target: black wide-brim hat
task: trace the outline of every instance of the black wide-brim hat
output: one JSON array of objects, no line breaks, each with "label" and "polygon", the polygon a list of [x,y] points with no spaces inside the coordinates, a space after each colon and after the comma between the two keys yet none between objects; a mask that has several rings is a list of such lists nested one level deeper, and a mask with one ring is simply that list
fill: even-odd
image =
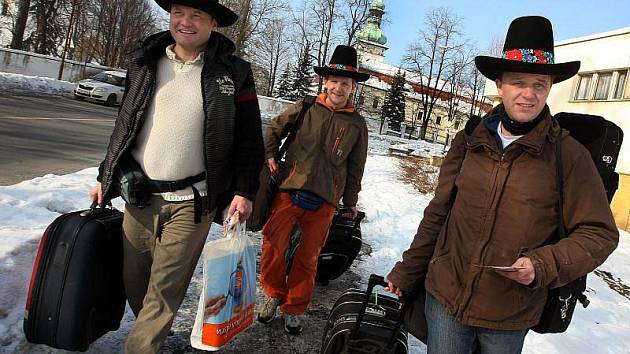
[{"label": "black wide-brim hat", "polygon": [[526,16],[517,18],[510,24],[505,41],[502,58],[483,56],[476,56],[475,61],[476,67],[483,75],[492,80],[496,80],[504,72],[514,72],[548,75],[553,76],[553,83],[561,82],[575,75],[579,70],[581,62],[577,61],[562,63],[554,63],[554,40],[551,22],[546,18],[538,16]]},{"label": "black wide-brim hat", "polygon": [[238,15],[228,8],[220,4],[218,0],[155,0],[160,7],[169,12],[173,3],[176,4],[191,7],[205,12],[211,15],[217,22],[218,27],[227,27],[235,23],[238,19]]},{"label": "black wide-brim hat", "polygon": [[335,76],[348,77],[360,82],[368,80],[371,74],[359,72],[357,65],[357,51],[352,47],[344,45],[338,45],[335,49],[330,60],[329,66],[314,66],[314,72],[321,76]]}]

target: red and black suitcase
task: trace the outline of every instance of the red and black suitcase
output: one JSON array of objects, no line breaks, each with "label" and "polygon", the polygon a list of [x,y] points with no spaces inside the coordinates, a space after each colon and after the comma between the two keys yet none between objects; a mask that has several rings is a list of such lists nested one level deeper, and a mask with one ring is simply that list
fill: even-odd
[{"label": "red and black suitcase", "polygon": [[122,225],[123,213],[114,209],[98,208],[93,207],[87,210],[71,212],[60,216],[51,223],[43,234],[33,268],[28,294],[23,328],[28,342],[42,344],[56,348],[77,351],[85,351],[93,341],[109,331],[118,329],[124,312],[126,300],[122,278]]},{"label": "red and black suitcase", "polygon": [[377,294],[373,294],[373,290],[376,285],[385,287],[388,285],[381,276],[371,274],[367,290],[350,289],[344,292],[335,303],[331,311],[327,322],[325,326],[320,354],[359,353],[386,354],[406,354],[408,350],[408,333],[402,328],[403,316],[407,309],[408,303],[404,303],[392,296]]},{"label": "red and black suitcase", "polygon": [[336,212],[330,227],[328,236],[318,258],[316,278],[316,282],[321,285],[327,285],[330,280],[336,279],[348,270],[359,253],[362,246],[362,240],[360,224],[366,213],[359,211],[355,219],[348,218],[342,215],[348,210],[340,207]]}]

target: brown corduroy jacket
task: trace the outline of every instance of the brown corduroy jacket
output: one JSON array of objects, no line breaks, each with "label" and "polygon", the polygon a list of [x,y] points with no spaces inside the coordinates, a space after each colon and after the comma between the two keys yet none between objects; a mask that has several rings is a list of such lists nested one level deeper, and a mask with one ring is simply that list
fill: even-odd
[{"label": "brown corduroy jacket", "polygon": [[[455,138],[441,168],[435,196],[425,210],[423,219],[410,247],[388,275],[389,280],[404,291],[411,291],[426,276],[425,287],[461,324],[495,329],[516,330],[529,328],[537,324],[545,303],[548,289],[561,286],[591,271],[604,262],[617,245],[619,237],[600,177],[588,151],[547,115],[533,130],[503,150],[488,127],[490,118],[478,125],[469,138],[462,130]],[[491,269],[483,268],[475,265],[510,265],[521,256],[529,256],[535,268],[535,280],[528,287],[501,276]],[[558,219],[555,144],[558,140],[561,145],[564,188],[564,222],[568,237],[556,243]]]},{"label": "brown corduroy jacket", "polygon": [[[366,121],[351,107],[334,111],[325,105],[321,95],[306,113],[296,138],[287,150],[286,163],[282,173],[283,181],[280,186],[281,190],[299,189],[309,191],[318,195],[336,207],[342,197],[345,206],[356,206],[367,155],[368,135]],[[302,99],[274,119],[266,130],[265,143],[267,159],[271,158],[278,150],[282,139],[286,137],[288,131],[287,127],[294,123],[302,107]]]}]

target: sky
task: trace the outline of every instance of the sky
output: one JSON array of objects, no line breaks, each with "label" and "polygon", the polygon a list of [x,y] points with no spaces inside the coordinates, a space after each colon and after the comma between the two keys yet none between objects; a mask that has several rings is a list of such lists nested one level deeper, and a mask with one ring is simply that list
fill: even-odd
[{"label": "sky", "polygon": [[613,30],[630,26],[630,0],[624,0],[501,0],[384,0],[387,22],[382,28],[388,39],[387,45],[390,49],[385,53],[385,62],[398,66],[406,47],[418,37],[418,31],[424,27],[424,16],[431,8],[443,6],[449,8],[463,19],[462,27],[465,37],[474,41],[480,50],[486,50],[494,36],[503,40],[510,22],[516,17],[530,15],[541,15],[550,19],[554,27],[554,35],[556,41],[574,38]]}]

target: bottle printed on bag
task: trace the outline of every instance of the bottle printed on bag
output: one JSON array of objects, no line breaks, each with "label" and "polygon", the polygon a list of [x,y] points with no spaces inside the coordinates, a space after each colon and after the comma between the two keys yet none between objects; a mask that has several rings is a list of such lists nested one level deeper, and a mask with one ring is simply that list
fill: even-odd
[{"label": "bottle printed on bag", "polygon": [[243,274],[242,257],[238,263],[236,268],[232,274],[232,282],[231,286],[232,286],[231,292],[233,297],[233,312],[235,313],[240,312],[242,306],[243,278]]}]

